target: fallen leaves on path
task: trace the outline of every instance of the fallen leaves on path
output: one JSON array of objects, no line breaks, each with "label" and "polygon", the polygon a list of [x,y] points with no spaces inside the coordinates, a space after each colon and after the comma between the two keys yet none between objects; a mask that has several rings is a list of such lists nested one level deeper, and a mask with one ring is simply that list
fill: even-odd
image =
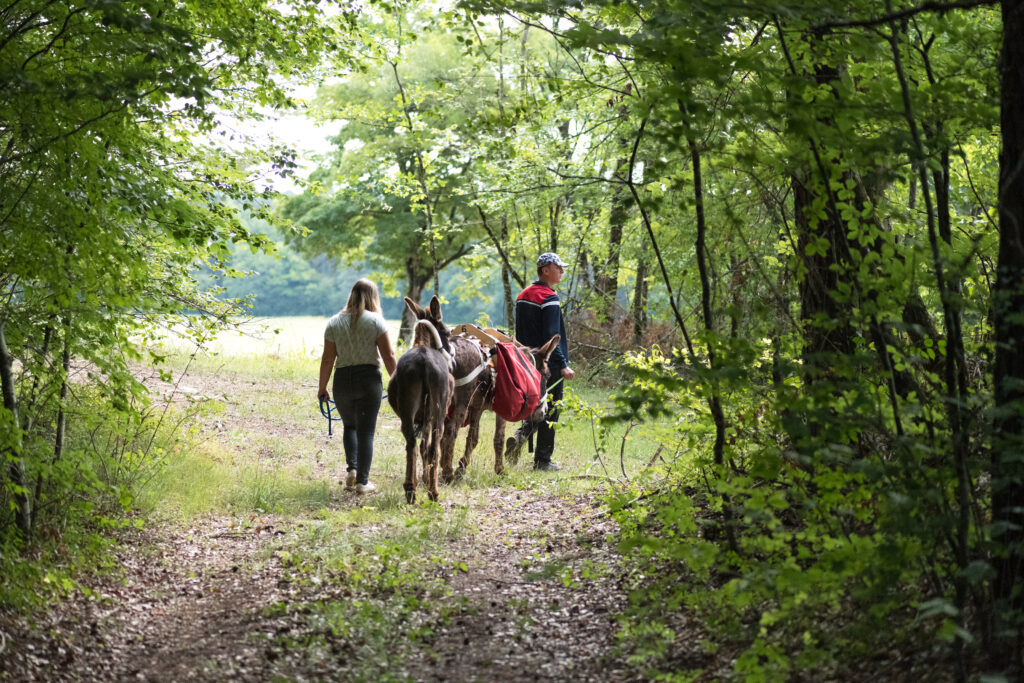
[{"label": "fallen leaves on path", "polygon": [[[316,606],[333,605],[345,619],[357,598],[337,576],[296,581],[294,545],[303,543],[303,520],[261,514],[245,518],[205,518],[188,525],[164,524],[129,532],[117,551],[120,574],[80,579],[86,590],[32,618],[0,613],[0,678],[30,681],[111,680],[168,681],[193,680],[349,680],[366,677],[365,656],[373,650],[359,633],[343,634],[323,623]],[[471,532],[442,542],[443,561],[433,571],[444,590],[420,610],[392,610],[411,621],[377,640],[394,644],[375,665],[391,679],[425,681],[621,681],[641,678],[617,646],[617,615],[625,608],[626,598],[619,558],[612,546],[616,529],[594,497],[558,497],[545,487],[556,480],[541,479],[531,491],[496,485],[473,497]],[[297,432],[313,425],[278,424],[231,404],[223,417],[202,426],[206,434],[226,433],[244,424],[246,433]],[[370,548],[383,529],[367,523],[354,530],[363,538],[355,552]],[[386,614],[400,593],[357,597]],[[206,376],[202,394],[219,396],[230,389],[226,381]],[[339,506],[359,503],[335,497]],[[427,517],[428,510],[413,510],[411,514]]]},{"label": "fallen leaves on path", "polygon": [[[301,633],[301,614],[275,614],[271,605],[339,599],[337,587],[293,586],[273,550],[279,538],[292,532],[271,517],[260,517],[240,526],[236,520],[211,519],[187,529],[165,526],[138,532],[123,545],[118,558],[124,576],[94,579],[90,597],[79,596],[58,606],[33,623],[5,618],[2,628],[8,636],[2,674],[17,680],[265,680],[279,675],[292,680],[345,679],[347,653],[338,649],[335,663],[290,656],[275,644],[282,634]],[[447,544],[453,571],[445,578],[451,590],[444,599],[452,616],[391,672],[399,678],[428,681],[624,680],[635,676],[615,655],[616,614],[625,600],[616,578],[616,557],[607,544],[614,527],[587,499],[536,498],[535,494],[493,489],[485,508],[478,510],[478,532]]]}]

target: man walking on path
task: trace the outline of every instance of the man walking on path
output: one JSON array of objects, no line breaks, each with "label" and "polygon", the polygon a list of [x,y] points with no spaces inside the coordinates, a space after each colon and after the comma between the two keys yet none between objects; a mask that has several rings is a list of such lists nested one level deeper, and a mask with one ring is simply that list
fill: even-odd
[{"label": "man walking on path", "polygon": [[[517,298],[515,313],[515,337],[521,343],[537,349],[557,334],[561,336],[558,346],[552,353],[548,362],[550,373],[547,396],[548,410],[546,419],[538,428],[537,444],[534,456],[534,469],[545,471],[556,471],[560,469],[552,460],[554,448],[554,431],[552,424],[558,421],[559,412],[554,404],[562,399],[564,386],[562,380],[572,380],[575,374],[569,366],[567,336],[559,298],[553,287],[562,281],[566,265],[553,251],[539,255],[537,262],[538,280],[520,292]],[[506,444],[506,450],[513,458],[527,437],[521,428]]]}]

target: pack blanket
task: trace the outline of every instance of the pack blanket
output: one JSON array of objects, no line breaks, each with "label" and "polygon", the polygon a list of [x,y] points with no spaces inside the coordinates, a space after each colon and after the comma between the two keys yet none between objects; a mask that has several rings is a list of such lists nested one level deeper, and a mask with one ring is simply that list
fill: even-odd
[{"label": "pack blanket", "polygon": [[528,351],[510,342],[497,344],[494,362],[496,371],[494,396],[492,405],[494,412],[509,422],[522,421],[531,416],[541,402],[541,374],[536,368]]}]

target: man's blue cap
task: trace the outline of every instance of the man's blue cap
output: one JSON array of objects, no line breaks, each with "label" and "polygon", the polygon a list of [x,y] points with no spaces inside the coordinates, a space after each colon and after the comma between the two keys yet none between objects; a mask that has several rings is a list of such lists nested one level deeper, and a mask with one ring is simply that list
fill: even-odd
[{"label": "man's blue cap", "polygon": [[537,260],[537,267],[540,268],[552,264],[565,268],[568,265],[562,261],[556,253],[552,252],[545,252],[540,255]]}]

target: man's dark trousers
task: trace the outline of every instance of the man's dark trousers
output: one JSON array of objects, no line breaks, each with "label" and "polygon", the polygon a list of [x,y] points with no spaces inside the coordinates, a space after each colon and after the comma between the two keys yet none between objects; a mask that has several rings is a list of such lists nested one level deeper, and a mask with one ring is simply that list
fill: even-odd
[{"label": "man's dark trousers", "polygon": [[555,407],[555,403],[561,401],[563,394],[564,384],[560,375],[557,378],[553,376],[550,381],[557,383],[548,390],[547,397],[548,414],[544,422],[539,425],[537,431],[537,442],[534,457],[535,464],[546,464],[551,462],[554,449],[555,430],[552,426],[558,419],[560,411]]}]

